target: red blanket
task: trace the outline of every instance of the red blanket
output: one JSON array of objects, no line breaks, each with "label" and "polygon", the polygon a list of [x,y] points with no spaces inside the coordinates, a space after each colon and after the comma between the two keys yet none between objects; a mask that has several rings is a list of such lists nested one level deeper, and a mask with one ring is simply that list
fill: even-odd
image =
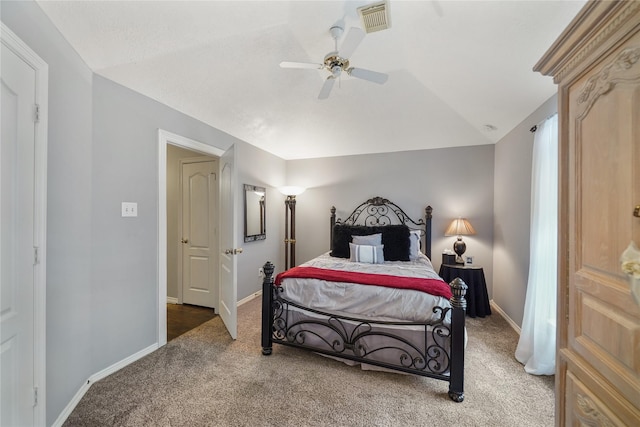
[{"label": "red blanket", "polygon": [[279,287],[283,279],[288,278],[310,278],[336,282],[344,282],[404,289],[410,289],[425,292],[437,296],[448,298],[452,298],[452,293],[448,284],[440,279],[433,279],[406,277],[334,270],[312,267],[295,267],[276,275],[275,284]]}]

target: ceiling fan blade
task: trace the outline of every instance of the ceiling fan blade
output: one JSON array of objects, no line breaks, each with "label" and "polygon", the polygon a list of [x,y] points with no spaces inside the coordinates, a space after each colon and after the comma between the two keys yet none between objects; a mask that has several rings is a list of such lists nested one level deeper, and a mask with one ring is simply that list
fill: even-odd
[{"label": "ceiling fan blade", "polygon": [[346,71],[350,76],[380,84],[384,84],[388,79],[388,75],[386,74],[364,69],[358,68],[351,68]]},{"label": "ceiling fan blade", "polygon": [[288,68],[309,69],[320,69],[324,68],[324,64],[309,63],[295,62],[284,61],[280,63],[280,67],[283,68]]},{"label": "ceiling fan blade", "polygon": [[329,76],[325,81],[319,94],[318,99],[327,99],[334,85],[336,80],[334,76]]},{"label": "ceiling fan blade", "polygon": [[355,50],[364,38],[366,34],[362,29],[355,27],[351,27],[341,46],[339,50],[339,56],[346,59],[349,59]]}]

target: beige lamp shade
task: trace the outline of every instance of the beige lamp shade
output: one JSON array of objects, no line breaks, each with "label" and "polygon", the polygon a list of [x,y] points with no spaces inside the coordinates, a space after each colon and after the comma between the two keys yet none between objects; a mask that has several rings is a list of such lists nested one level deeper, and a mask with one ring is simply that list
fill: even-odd
[{"label": "beige lamp shade", "polygon": [[445,232],[445,236],[475,235],[476,232],[467,219],[462,218],[458,218],[453,220]]},{"label": "beige lamp shade", "polygon": [[294,196],[294,197],[303,193],[306,189],[307,188],[296,186],[284,186],[279,188],[279,190],[283,195],[290,196]]}]

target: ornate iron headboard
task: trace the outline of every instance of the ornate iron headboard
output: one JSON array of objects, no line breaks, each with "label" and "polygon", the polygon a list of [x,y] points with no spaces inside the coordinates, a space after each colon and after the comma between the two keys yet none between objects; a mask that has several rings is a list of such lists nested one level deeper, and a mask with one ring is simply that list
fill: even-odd
[{"label": "ornate iron headboard", "polygon": [[402,208],[387,199],[377,196],[362,203],[344,220],[336,219],[336,209],[333,205],[331,209],[330,230],[330,241],[333,242],[333,234],[334,226],[339,225],[353,225],[380,226],[398,224],[402,224],[406,225],[411,229],[423,231],[425,239],[424,254],[431,258],[431,233],[432,207],[428,205],[425,209],[425,215],[424,219],[414,220],[407,215]]}]

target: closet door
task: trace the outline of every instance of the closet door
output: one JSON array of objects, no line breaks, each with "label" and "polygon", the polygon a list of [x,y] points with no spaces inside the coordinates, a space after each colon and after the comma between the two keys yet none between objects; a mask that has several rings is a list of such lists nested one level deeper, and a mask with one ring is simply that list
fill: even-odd
[{"label": "closet door", "polygon": [[537,70],[553,76],[559,85],[560,145],[560,193],[558,340],[556,387],[556,424],[562,426],[623,426],[640,425],[640,308],[631,291],[630,279],[621,269],[620,256],[632,241],[640,246],[640,218],[634,215],[635,206],[640,205],[640,1],[628,2],[590,2],[536,66]]}]

